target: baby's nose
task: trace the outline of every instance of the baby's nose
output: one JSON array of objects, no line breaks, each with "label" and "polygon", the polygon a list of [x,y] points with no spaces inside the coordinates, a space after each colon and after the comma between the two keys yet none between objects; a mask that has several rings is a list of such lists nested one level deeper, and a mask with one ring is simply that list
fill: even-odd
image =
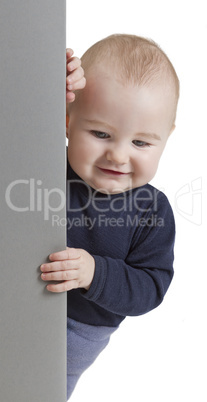
[{"label": "baby's nose", "polygon": [[109,149],[106,154],[106,157],[108,161],[118,164],[125,164],[129,162],[129,156],[127,152],[126,147],[122,146],[114,146],[114,147]]}]

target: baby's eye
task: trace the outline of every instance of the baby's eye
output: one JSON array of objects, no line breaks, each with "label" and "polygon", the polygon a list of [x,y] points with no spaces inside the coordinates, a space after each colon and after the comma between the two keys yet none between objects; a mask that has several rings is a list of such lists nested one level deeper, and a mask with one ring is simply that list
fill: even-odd
[{"label": "baby's eye", "polygon": [[99,131],[93,130],[91,131],[93,135],[94,135],[98,138],[103,139],[111,137],[107,134],[107,133]]},{"label": "baby's eye", "polygon": [[151,145],[143,141],[139,140],[134,140],[133,143],[134,145],[140,148],[146,147]]}]

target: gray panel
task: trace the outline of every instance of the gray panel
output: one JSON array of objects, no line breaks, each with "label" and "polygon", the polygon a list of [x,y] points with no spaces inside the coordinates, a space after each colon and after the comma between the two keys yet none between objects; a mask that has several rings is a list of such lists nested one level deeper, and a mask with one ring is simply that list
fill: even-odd
[{"label": "gray panel", "polygon": [[66,402],[66,294],[52,294],[45,290],[45,284],[40,279],[40,266],[51,252],[64,249],[66,242],[65,226],[53,225],[53,214],[57,215],[61,218],[65,217],[64,197],[65,189],[65,23],[65,0],[16,0],[12,2],[1,0],[0,5],[0,190],[0,223],[1,227],[0,248],[0,400],[6,402]]}]

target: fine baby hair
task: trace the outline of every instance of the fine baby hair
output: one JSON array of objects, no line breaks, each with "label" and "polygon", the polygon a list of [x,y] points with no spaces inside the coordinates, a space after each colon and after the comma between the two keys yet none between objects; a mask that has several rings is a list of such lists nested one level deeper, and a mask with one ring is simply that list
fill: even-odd
[{"label": "fine baby hair", "polygon": [[149,85],[154,82],[161,80],[166,80],[166,85],[171,85],[172,96],[175,96],[175,116],[179,94],[179,80],[175,70],[171,62],[167,56],[157,43],[150,39],[144,38],[139,36],[127,34],[113,34],[97,42],[86,51],[81,58],[82,65],[87,80],[88,73],[91,69],[95,69],[97,64],[101,63],[103,66],[110,63],[117,78],[121,80],[122,84],[145,85]]}]

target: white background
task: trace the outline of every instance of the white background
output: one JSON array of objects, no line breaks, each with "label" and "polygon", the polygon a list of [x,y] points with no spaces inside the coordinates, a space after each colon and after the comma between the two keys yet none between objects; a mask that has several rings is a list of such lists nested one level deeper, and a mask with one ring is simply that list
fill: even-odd
[{"label": "white background", "polygon": [[175,252],[175,277],[162,305],[152,312],[140,317],[126,319],[117,333],[114,334],[108,347],[89,370],[83,375],[71,398],[71,402],[79,402],[83,400],[94,402],[116,401],[123,402],[178,402],[190,400],[207,402],[206,376],[207,354],[207,326],[206,322],[207,292],[207,266],[205,257],[206,237],[204,233],[206,226],[206,131],[207,102],[206,98],[207,88],[207,59],[206,55],[207,31],[205,0],[179,0],[169,1],[155,0],[137,1],[107,0],[101,1],[89,0],[67,1],[67,47],[72,47],[79,58],[87,48],[100,39],[113,33],[130,33],[151,38],[157,42],[167,54],[173,63],[181,83],[181,91],[176,124],[176,129],[169,140],[158,170],[152,184],[165,192],[169,199],[175,214],[177,232]]}]

